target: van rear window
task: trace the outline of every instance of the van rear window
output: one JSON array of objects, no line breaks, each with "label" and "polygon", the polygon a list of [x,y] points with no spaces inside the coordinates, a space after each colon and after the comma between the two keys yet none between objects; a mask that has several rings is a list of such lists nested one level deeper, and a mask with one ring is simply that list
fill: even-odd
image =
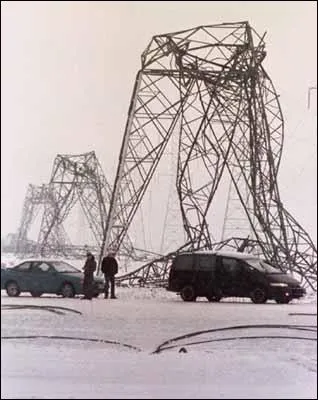
[{"label": "van rear window", "polygon": [[194,257],[191,255],[179,255],[175,260],[173,264],[174,269],[177,270],[191,270],[193,269],[193,265]]}]

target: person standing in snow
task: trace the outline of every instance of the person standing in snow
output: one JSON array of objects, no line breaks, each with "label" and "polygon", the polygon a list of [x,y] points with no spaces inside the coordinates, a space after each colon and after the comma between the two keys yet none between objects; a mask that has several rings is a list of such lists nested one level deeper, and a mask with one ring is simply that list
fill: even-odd
[{"label": "person standing in snow", "polygon": [[115,292],[115,275],[117,274],[118,270],[118,264],[115,257],[115,252],[110,251],[107,256],[103,258],[102,262],[101,271],[103,272],[105,279],[105,287],[104,298],[107,299],[108,297],[109,287],[109,283],[111,287],[111,297],[112,299],[116,299]]},{"label": "person standing in snow", "polygon": [[92,253],[88,252],[87,253],[87,258],[85,264],[83,268],[84,274],[84,278],[83,287],[84,297],[81,298],[91,300],[93,296],[93,291],[94,273],[96,269],[96,262],[94,257]]}]

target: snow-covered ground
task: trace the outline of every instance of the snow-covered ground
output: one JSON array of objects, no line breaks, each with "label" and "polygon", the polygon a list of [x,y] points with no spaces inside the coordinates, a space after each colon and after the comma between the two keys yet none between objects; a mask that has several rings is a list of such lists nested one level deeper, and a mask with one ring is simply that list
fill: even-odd
[{"label": "snow-covered ground", "polygon": [[248,301],[222,301],[218,304],[200,300],[194,303],[185,303],[177,296],[162,289],[139,289],[117,288],[118,300],[105,300],[101,297],[90,301],[67,299],[47,295],[37,299],[27,295],[9,299],[2,291],[1,304],[1,398],[317,398],[317,304],[315,296],[283,306],[272,302],[262,305],[255,305]]}]

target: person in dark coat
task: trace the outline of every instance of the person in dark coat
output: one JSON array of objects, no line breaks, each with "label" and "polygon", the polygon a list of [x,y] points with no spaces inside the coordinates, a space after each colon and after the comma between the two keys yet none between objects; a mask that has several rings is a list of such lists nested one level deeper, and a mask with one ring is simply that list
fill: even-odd
[{"label": "person in dark coat", "polygon": [[105,291],[104,298],[107,299],[108,297],[109,288],[109,284],[110,284],[111,290],[111,298],[114,299],[116,298],[115,293],[115,275],[117,274],[118,270],[118,264],[115,257],[115,253],[114,252],[110,252],[107,256],[103,258],[102,262],[101,271],[103,272],[105,279]]},{"label": "person in dark coat", "polygon": [[83,268],[84,274],[84,278],[83,287],[84,297],[81,298],[91,300],[93,296],[93,291],[94,273],[96,269],[96,262],[94,257],[92,253],[88,252],[87,254],[87,258],[85,264]]}]

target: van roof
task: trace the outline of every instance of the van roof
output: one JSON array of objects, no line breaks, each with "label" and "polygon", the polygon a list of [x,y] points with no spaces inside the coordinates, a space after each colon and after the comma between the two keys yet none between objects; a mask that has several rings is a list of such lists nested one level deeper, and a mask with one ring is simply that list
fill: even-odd
[{"label": "van roof", "polygon": [[218,250],[220,251],[206,250],[198,250],[196,251],[188,251],[184,253],[180,253],[180,255],[187,254],[199,254],[214,255],[218,255],[226,257],[230,257],[240,259],[259,259],[259,257],[249,253],[244,253],[236,251],[226,251]]}]

